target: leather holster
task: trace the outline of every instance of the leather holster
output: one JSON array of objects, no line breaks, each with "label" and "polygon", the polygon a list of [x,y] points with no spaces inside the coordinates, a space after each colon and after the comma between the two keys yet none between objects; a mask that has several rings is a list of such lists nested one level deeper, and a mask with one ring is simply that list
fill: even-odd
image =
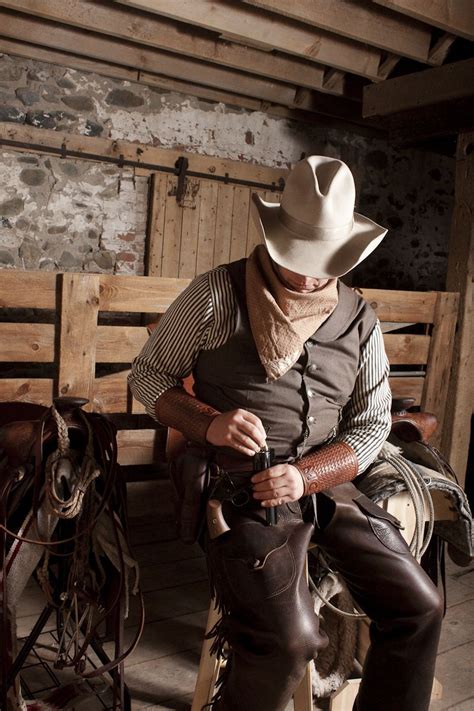
[{"label": "leather holster", "polygon": [[199,539],[206,519],[205,516],[208,490],[212,469],[216,466],[212,463],[209,449],[192,444],[187,444],[185,448],[169,465],[169,473],[173,488],[176,519],[178,534],[184,543],[193,544]]}]

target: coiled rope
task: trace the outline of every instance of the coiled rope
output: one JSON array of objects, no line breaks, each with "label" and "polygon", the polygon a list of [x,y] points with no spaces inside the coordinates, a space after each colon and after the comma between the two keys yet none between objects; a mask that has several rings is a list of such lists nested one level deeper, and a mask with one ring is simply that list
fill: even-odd
[{"label": "coiled rope", "polygon": [[[413,536],[409,544],[409,548],[414,557],[419,561],[427,549],[433,533],[435,516],[433,503],[430,491],[423,475],[416,464],[406,459],[397,451],[392,453],[389,448],[385,447],[377,461],[384,461],[393,466],[404,483],[413,503],[415,515],[415,528]],[[428,523],[425,532],[425,519]],[[425,516],[425,508],[427,512],[427,520]]]},{"label": "coiled rope", "polygon": [[[59,517],[65,519],[75,518],[81,512],[85,493],[92,482],[102,473],[94,458],[92,429],[87,419],[82,416],[88,433],[86,449],[83,454],[81,464],[78,464],[77,454],[71,451],[67,424],[53,405],[51,409],[53,417],[56,423],[58,435],[57,442],[57,449],[48,457],[45,467],[45,486],[47,494],[54,512]],[[57,491],[62,479],[66,479],[67,484],[72,491],[71,496],[65,500]]]}]

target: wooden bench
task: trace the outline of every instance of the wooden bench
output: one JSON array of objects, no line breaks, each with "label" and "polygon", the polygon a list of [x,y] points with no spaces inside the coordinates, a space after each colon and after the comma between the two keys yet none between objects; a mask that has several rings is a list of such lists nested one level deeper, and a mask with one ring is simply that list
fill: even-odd
[{"label": "wooden bench", "polygon": [[[129,468],[130,478],[148,478],[150,465],[164,463],[164,431],[145,415],[143,406],[132,397],[127,385],[128,366],[148,337],[146,322],[163,313],[188,283],[188,279],[4,270],[0,272],[0,302],[3,314],[0,324],[0,400],[20,400],[49,404],[56,395],[82,396],[90,400],[89,408],[112,416],[118,425],[119,461]],[[437,416],[440,424],[433,442],[442,448],[451,424],[444,419],[458,305],[458,294],[442,292],[415,292],[363,289],[359,292],[374,307],[382,324],[386,348],[391,364],[391,385],[394,397],[414,396],[417,405]]]}]

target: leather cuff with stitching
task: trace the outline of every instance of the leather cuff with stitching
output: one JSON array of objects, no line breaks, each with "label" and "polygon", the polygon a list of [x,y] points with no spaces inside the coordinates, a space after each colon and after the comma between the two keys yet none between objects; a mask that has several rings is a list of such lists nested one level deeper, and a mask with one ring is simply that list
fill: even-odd
[{"label": "leather cuff with stitching", "polygon": [[318,450],[306,455],[292,464],[300,471],[304,485],[304,495],[308,495],[322,491],[351,480],[357,476],[358,470],[358,461],[354,451],[349,445],[343,442],[336,442],[325,445]]},{"label": "leather cuff with stitching", "polygon": [[206,433],[211,422],[220,412],[202,402],[179,387],[167,389],[157,400],[155,406],[156,417],[164,425],[175,429],[182,433],[187,440],[200,444],[206,444]]}]

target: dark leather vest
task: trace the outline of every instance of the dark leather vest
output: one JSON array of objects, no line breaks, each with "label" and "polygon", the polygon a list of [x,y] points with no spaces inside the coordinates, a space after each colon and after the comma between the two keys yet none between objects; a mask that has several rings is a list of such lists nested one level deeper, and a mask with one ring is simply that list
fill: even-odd
[{"label": "dark leather vest", "polygon": [[237,314],[234,335],[219,349],[200,351],[194,370],[195,395],[221,412],[241,408],[251,411],[261,419],[268,433],[267,443],[275,449],[276,461],[290,461],[336,435],[342,409],[351,397],[357,375],[360,350],[370,334],[376,322],[375,312],[360,296],[339,281],[339,298],[337,307],[323,324],[306,342],[300,358],[286,374],[274,381],[268,381],[252,336],[246,304],[245,287],[245,258],[227,265],[237,300]]}]

